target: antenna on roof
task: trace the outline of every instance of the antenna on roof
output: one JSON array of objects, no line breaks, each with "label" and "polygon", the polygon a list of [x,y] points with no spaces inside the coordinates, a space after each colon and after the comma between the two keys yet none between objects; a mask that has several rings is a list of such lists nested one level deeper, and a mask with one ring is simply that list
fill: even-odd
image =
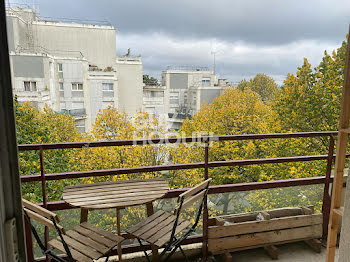
[{"label": "antenna on roof", "polygon": [[214,45],[212,42],[211,47],[211,53],[213,56],[213,71],[215,75],[216,67],[216,52],[215,39],[214,41]]}]

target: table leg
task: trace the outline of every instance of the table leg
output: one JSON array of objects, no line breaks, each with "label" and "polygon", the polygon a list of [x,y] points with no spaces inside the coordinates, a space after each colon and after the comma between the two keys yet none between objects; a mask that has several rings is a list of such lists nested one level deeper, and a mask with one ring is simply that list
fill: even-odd
[{"label": "table leg", "polygon": [[80,223],[87,222],[88,220],[88,209],[82,208],[81,209],[81,216]]},{"label": "table leg", "polygon": [[[154,214],[153,203],[154,202],[151,202],[146,204],[147,212],[147,216],[150,216]],[[155,261],[158,256],[158,249],[155,245],[151,245],[152,253],[153,261],[154,259]]]},{"label": "table leg", "polygon": [[[117,233],[120,237],[121,235],[121,228],[120,213],[120,209],[117,208],[116,210],[117,222]],[[122,261],[122,245],[120,242],[118,245],[118,254],[119,260],[117,261]]]}]

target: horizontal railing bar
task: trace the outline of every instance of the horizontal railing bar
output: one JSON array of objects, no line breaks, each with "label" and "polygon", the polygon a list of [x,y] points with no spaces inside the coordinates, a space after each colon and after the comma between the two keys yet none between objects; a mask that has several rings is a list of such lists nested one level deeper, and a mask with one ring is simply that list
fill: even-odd
[{"label": "horizontal railing bar", "polygon": [[[204,163],[199,163],[177,164],[168,165],[150,166],[137,167],[123,168],[104,170],[99,170],[79,171],[73,172],[57,173],[45,174],[46,180],[57,180],[78,178],[87,177],[94,177],[115,175],[126,174],[138,173],[145,172],[153,172],[169,170],[191,169],[202,168],[204,167]],[[41,181],[40,175],[25,175],[21,177],[21,182],[26,182]]]},{"label": "horizontal railing bar", "polygon": [[314,155],[310,156],[306,156],[286,157],[271,158],[259,159],[237,160],[217,161],[213,161],[208,163],[208,166],[211,168],[217,167],[234,166],[256,165],[269,164],[277,163],[298,162],[305,162],[310,161],[323,160],[327,159],[327,155]]},{"label": "horizontal railing bar", "polygon": [[[313,177],[293,179],[282,180],[253,182],[233,184],[218,185],[210,186],[208,194],[214,194],[234,192],[250,191],[255,190],[268,189],[288,187],[303,186],[321,184],[325,184],[325,176],[319,177]],[[52,202],[47,202],[48,207],[47,208],[52,211],[55,211],[75,208],[63,201],[56,201]],[[182,193],[189,189],[187,188],[182,188],[178,189],[171,189],[161,198],[166,199],[179,197],[178,196]],[[333,176],[330,181],[332,184]],[[38,203],[38,205],[42,205],[42,203]]]},{"label": "horizontal railing bar", "polygon": [[[204,162],[199,162],[197,163],[192,163],[176,164],[168,165],[148,166],[138,167],[122,168],[103,170],[93,170],[83,171],[69,172],[57,173],[45,174],[45,180],[57,180],[78,178],[87,177],[94,177],[127,174],[150,172],[154,172],[174,170],[194,169],[203,168],[205,166]],[[254,159],[242,160],[218,161],[213,161],[208,163],[209,168],[232,166],[259,165],[264,164],[282,163],[295,162],[301,162],[321,160],[326,160],[328,155],[314,155],[312,156],[281,157],[277,158]],[[41,181],[41,175],[22,175],[21,178],[21,182],[28,182]]]},{"label": "horizontal railing bar", "polygon": [[258,134],[229,135],[217,136],[186,137],[155,138],[151,139],[120,140],[116,141],[82,142],[49,143],[45,144],[24,144],[18,145],[18,150],[20,151],[56,149],[88,148],[97,147],[123,146],[144,145],[164,144],[185,143],[197,142],[214,141],[228,141],[266,139],[283,138],[320,137],[330,136],[333,135],[337,135],[338,131],[324,131],[322,132],[309,132],[287,133]]}]

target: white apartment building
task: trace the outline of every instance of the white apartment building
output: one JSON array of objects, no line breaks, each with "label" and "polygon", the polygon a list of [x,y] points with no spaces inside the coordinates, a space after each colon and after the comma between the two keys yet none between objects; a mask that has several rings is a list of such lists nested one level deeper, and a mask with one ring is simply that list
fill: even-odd
[{"label": "white apartment building", "polygon": [[142,111],[143,101],[143,67],[141,57],[119,56],[116,60],[116,67],[118,80],[119,92],[119,109],[126,112],[130,116],[134,116],[137,111]]},{"label": "white apartment building", "polygon": [[168,67],[168,69],[162,72],[162,84],[167,91],[165,94],[165,99],[164,108],[168,116],[167,120],[169,130],[177,130],[181,128],[183,122],[186,118],[190,118],[199,111],[203,102],[210,103],[218,96],[221,94],[224,89],[228,87],[228,83],[223,80],[218,80],[214,72],[202,67],[182,66],[180,67]]},{"label": "white apartment building", "polygon": [[7,8],[7,17],[8,38],[12,75],[13,90],[19,101],[30,101],[38,108],[43,108],[46,104],[58,112],[67,113],[75,118],[79,131],[86,132],[90,130],[99,111],[111,105],[125,111],[129,116],[133,116],[137,110],[142,110],[142,94],[143,90],[142,75],[142,62],[141,57],[116,57],[116,32],[114,27],[109,25],[95,25],[79,23],[51,21],[40,19],[32,9]]},{"label": "white apartment building", "polygon": [[168,96],[168,89],[166,89],[166,86],[152,86],[144,85],[143,90],[143,111],[148,113],[151,115],[158,115],[162,121],[166,121],[168,116],[167,117],[166,105],[168,104],[168,100],[166,99]]}]

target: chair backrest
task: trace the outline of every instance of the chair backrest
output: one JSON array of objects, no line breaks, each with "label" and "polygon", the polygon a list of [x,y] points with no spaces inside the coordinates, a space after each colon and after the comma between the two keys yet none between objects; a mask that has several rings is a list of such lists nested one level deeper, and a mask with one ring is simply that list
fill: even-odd
[{"label": "chair backrest", "polygon": [[[25,212],[28,216],[29,218],[33,219],[39,223],[52,229],[57,230],[57,228],[64,234],[65,232],[63,227],[58,224],[59,222],[58,216],[54,213],[48,210],[30,202],[22,198],[23,208]],[[53,219],[55,220],[56,226],[52,220]]]},{"label": "chair backrest", "polygon": [[175,214],[178,214],[180,211],[189,207],[196,202],[196,201],[201,200],[203,201],[205,196],[206,196],[209,186],[209,184],[212,179],[208,179],[178,196],[178,205],[176,209],[175,210]]},{"label": "chair backrest", "polygon": [[200,201],[199,207],[198,207],[196,216],[194,224],[190,228],[186,233],[182,235],[181,240],[179,240],[179,243],[184,239],[188,237],[192,232],[194,232],[197,225],[199,221],[204,202],[206,196],[209,188],[209,184],[212,179],[208,179],[203,182],[181,194],[178,198],[178,204],[173,214],[177,216],[174,222],[169,242],[172,243],[175,238],[175,235],[181,232],[183,229],[178,230],[177,227],[179,225],[179,221],[181,221],[180,216],[181,211],[189,207],[196,202]]}]

